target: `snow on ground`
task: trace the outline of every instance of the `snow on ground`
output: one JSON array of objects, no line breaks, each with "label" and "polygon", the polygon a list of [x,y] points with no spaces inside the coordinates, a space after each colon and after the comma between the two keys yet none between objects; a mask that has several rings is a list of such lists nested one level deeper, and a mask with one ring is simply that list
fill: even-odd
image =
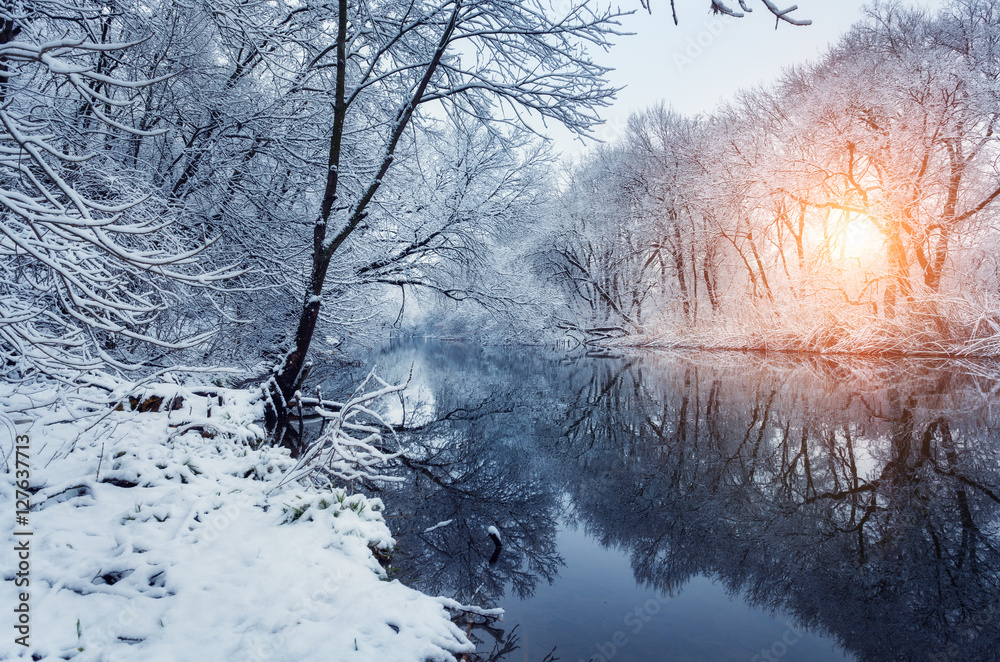
[{"label": "snow on ground", "polygon": [[15,587],[15,529],[15,487],[14,460],[1,423],[0,503],[5,503],[0,601],[4,606],[0,659],[141,661],[295,661],[324,660],[393,661],[454,660],[453,654],[474,650],[461,629],[450,621],[445,606],[456,606],[451,600],[429,597],[387,578],[371,549],[390,549],[394,542],[382,516],[380,500],[335,489],[323,493],[294,484],[275,489],[280,475],[294,464],[285,450],[260,444],[263,433],[253,422],[259,413],[248,392],[214,389],[220,396],[199,396],[175,386],[160,385],[141,395],[139,403],[152,393],[184,398],[181,408],[168,412],[111,411],[106,405],[91,407],[83,419],[80,402],[48,391],[0,391],[0,409],[30,441],[31,489],[30,536],[30,648],[15,643],[13,606],[22,588]]}]

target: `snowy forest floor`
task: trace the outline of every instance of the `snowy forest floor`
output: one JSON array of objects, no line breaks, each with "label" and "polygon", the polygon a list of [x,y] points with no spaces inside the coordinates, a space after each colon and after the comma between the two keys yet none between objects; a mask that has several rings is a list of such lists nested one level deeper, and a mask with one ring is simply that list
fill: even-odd
[{"label": "snowy forest floor", "polygon": [[[451,600],[427,596],[389,579],[372,552],[394,546],[379,500],[333,488],[321,491],[292,482],[279,487],[280,477],[295,464],[286,450],[263,444],[263,432],[255,423],[263,411],[251,392],[212,388],[210,393],[165,384],[147,388],[132,404],[153,403],[168,411],[134,411],[126,398],[123,411],[112,411],[105,391],[65,393],[48,387],[0,386],[0,427],[8,427],[2,443],[0,502],[9,504],[4,523],[3,581],[0,596],[6,614],[0,659],[173,661],[178,660],[378,660],[393,661],[454,660],[454,654],[474,650],[461,628],[450,621]],[[19,605],[22,593],[29,593],[30,629],[27,647],[17,644],[11,605]],[[18,522],[13,512],[23,486],[30,492],[30,512]],[[27,541],[30,554],[20,570],[30,584],[16,581],[20,561],[14,547]],[[26,453],[14,454],[12,422],[28,446]]]}]

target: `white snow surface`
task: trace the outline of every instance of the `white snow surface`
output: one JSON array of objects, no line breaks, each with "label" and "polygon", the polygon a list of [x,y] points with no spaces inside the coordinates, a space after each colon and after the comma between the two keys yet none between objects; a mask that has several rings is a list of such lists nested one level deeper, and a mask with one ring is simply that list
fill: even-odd
[{"label": "white snow surface", "polygon": [[0,601],[4,608],[0,659],[143,661],[395,661],[454,660],[456,654],[475,650],[461,629],[450,621],[445,606],[458,607],[452,600],[427,596],[386,577],[371,548],[388,549],[395,543],[383,519],[381,500],[334,489],[321,492],[294,483],[271,492],[281,474],[294,464],[286,450],[259,444],[264,432],[255,425],[261,406],[249,392],[220,389],[210,399],[172,384],[149,386],[142,398],[154,393],[184,397],[183,408],[167,413],[112,412],[106,404],[88,408],[53,391],[17,392],[0,385],[0,412],[30,439],[31,505],[30,579],[31,635],[28,649],[14,643],[12,606],[22,588],[15,587],[14,459],[8,456],[12,441],[0,423],[0,447],[7,461],[0,460],[0,503],[5,503]]}]

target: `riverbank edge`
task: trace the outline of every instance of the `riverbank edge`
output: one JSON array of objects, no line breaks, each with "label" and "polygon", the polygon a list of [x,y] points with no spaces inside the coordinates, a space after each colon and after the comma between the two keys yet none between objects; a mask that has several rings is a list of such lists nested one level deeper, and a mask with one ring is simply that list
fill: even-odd
[{"label": "riverbank edge", "polygon": [[905,338],[891,338],[875,341],[870,338],[857,338],[819,343],[808,338],[791,335],[782,337],[741,336],[733,334],[717,336],[708,333],[690,332],[675,332],[652,335],[646,334],[630,334],[593,344],[607,349],[638,349],[709,351],[797,355],[886,359],[926,359],[981,360],[1000,359],[1000,334],[971,341],[953,341]]},{"label": "riverbank edge", "polygon": [[[20,595],[29,608],[26,640],[0,639],[0,657],[7,659],[59,660],[326,660],[334,649],[342,660],[450,660],[475,648],[448,612],[462,607],[449,599],[430,597],[388,578],[372,551],[389,550],[395,543],[382,515],[382,501],[333,487],[321,491],[294,483],[279,487],[280,478],[295,465],[286,450],[267,445],[258,422],[264,413],[258,392],[163,383],[107,389],[0,385],[0,407],[11,441],[4,444],[2,500],[13,508],[20,497],[31,503],[25,516],[5,516],[3,604],[17,604]],[[15,544],[30,535],[31,552],[25,574],[19,577]],[[23,458],[13,447],[28,440]]]}]

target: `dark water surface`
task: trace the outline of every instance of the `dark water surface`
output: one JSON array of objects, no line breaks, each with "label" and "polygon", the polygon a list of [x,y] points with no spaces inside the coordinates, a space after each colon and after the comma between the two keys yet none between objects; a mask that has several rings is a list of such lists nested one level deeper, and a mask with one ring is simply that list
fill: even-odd
[{"label": "dark water surface", "polygon": [[[481,641],[481,660],[669,661],[1000,660],[1000,423],[996,410],[999,372],[980,365],[956,366],[721,355],[645,354],[603,358],[524,348],[484,348],[455,343],[407,341],[391,345],[373,359],[383,377],[403,381],[413,365],[413,377],[403,399],[388,409],[402,429],[395,442],[405,452],[407,482],[381,489],[400,548],[393,560],[399,579],[426,592],[507,611],[505,622],[472,631]],[[505,545],[493,564],[489,526],[499,529]]]}]

